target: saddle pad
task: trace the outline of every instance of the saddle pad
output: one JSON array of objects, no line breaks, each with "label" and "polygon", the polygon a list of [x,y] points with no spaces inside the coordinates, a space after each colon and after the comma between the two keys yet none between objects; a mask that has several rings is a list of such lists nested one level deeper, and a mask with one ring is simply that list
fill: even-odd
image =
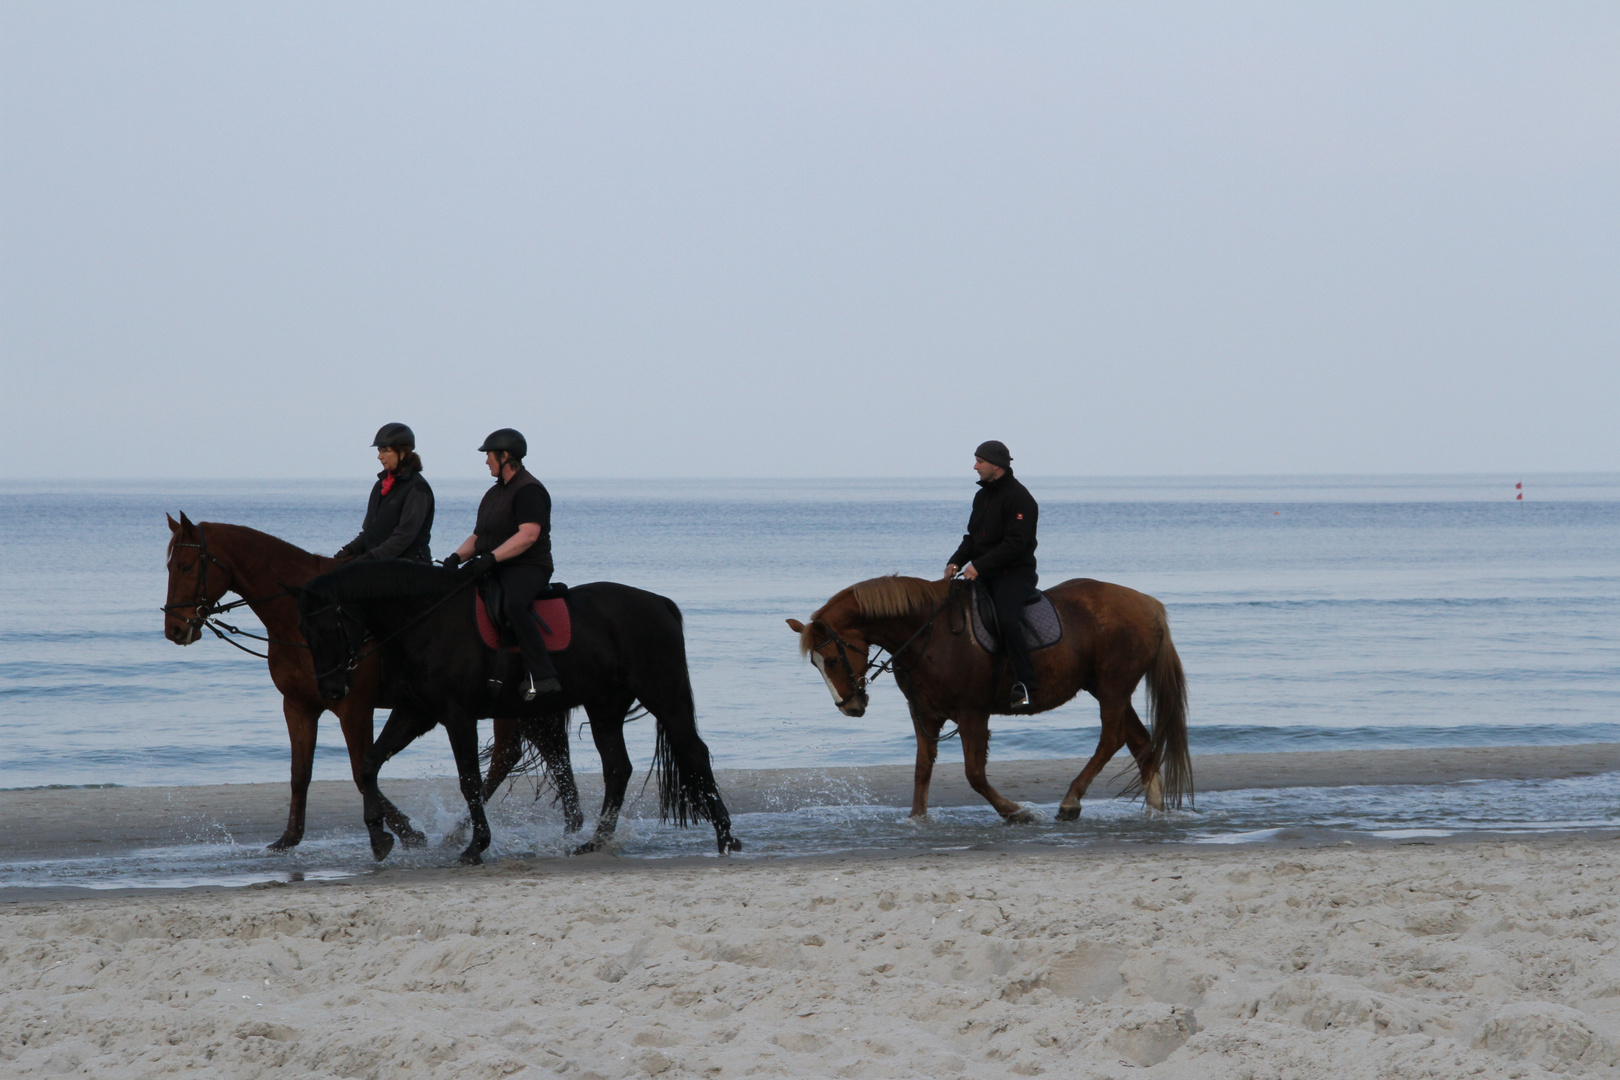
[{"label": "saddle pad", "polygon": [[[1037,599],[1023,608],[1023,619],[1026,641],[1031,652],[1057,643],[1062,637],[1062,625],[1058,614],[1049,597],[1043,592],[1037,592]],[[1000,643],[981,614],[980,597],[988,604],[988,593],[975,583],[970,605],[974,635],[978,643],[986,652],[997,654],[1001,651]]]},{"label": "saddle pad", "polygon": [[[571,642],[571,619],[566,600],[561,597],[534,601],[533,609],[540,622],[541,632],[548,652],[560,651],[568,648]],[[478,630],[484,645],[491,649],[499,649],[499,643],[497,631],[489,616],[483,596],[475,590],[475,611]],[[514,645],[507,649],[512,652],[519,651]]]}]

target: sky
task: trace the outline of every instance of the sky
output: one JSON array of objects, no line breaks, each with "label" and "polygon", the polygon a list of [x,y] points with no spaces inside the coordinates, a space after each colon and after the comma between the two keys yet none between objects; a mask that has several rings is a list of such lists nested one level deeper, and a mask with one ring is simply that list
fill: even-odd
[{"label": "sky", "polygon": [[384,421],[411,423],[431,477],[483,476],[478,444],[492,428],[519,427],[541,477],[964,476],[980,439],[1002,438],[1026,475],[1620,471],[1620,4],[1532,3],[589,4],[33,3],[0,4],[0,479],[354,477],[376,469],[369,440]]}]

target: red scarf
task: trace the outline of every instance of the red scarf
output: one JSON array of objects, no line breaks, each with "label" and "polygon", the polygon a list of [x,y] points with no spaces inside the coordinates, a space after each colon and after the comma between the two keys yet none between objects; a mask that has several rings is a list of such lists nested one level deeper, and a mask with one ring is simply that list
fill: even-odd
[{"label": "red scarf", "polygon": [[381,482],[381,495],[386,497],[395,483],[397,478],[393,472],[389,472]]}]

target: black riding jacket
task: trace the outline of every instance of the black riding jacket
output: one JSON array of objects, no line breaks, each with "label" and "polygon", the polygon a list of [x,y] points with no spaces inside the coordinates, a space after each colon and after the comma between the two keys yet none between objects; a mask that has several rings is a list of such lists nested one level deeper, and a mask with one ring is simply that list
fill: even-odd
[{"label": "black riding jacket", "polygon": [[960,568],[971,562],[981,575],[992,577],[1016,571],[1035,572],[1035,558],[1038,505],[1023,484],[1016,480],[1009,468],[997,481],[979,481],[980,491],[975,495],[967,531],[958,548],[948,561]]},{"label": "black riding jacket", "polygon": [[360,559],[382,559],[403,558],[426,562],[431,561],[430,540],[435,504],[432,489],[417,469],[401,466],[388,494],[382,495],[382,482],[388,472],[380,472],[371,492],[361,532],[338,552],[339,556]]}]

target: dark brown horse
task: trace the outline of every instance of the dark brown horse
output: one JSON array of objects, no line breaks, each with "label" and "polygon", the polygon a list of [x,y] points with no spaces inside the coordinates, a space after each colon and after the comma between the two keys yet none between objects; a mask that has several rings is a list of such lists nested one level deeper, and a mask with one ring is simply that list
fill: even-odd
[{"label": "dark brown horse", "polygon": [[[981,648],[969,626],[968,589],[957,583],[891,575],[862,582],[838,592],[804,624],[788,618],[802,649],[822,674],[840,711],[857,718],[866,711],[870,651],[876,647],[890,652],[895,679],[908,701],[918,744],[911,816],[925,816],[929,786],[944,720],[954,720],[960,733],[968,783],[1009,821],[1028,821],[1028,815],[992,787],[986,776],[990,714],[1005,713],[1012,679],[1007,666]],[[1031,712],[1055,709],[1085,689],[1100,702],[1101,733],[1095,753],[1060,801],[1059,820],[1076,820],[1087,787],[1122,745],[1129,747],[1139,769],[1139,785],[1150,807],[1178,806],[1192,794],[1192,775],[1187,743],[1185,679],[1162,604],[1150,596],[1118,585],[1078,578],[1047,590],[1064,627],[1061,641],[1031,654],[1040,687]],[[1133,690],[1146,677],[1152,730],[1146,729],[1131,704]]]},{"label": "dark brown horse", "polygon": [[[164,634],[177,645],[190,645],[201,638],[205,623],[228,591],[239,595],[267,629],[270,678],[283,697],[283,710],[291,745],[291,796],[286,830],[269,848],[282,851],[297,845],[303,837],[319,716],[328,709],[338,717],[350,758],[351,772],[359,787],[362,760],[373,743],[373,714],[376,707],[390,707],[380,684],[380,661],[373,657],[355,669],[354,691],[340,702],[325,702],[316,687],[313,666],[298,630],[297,604],[283,591],[284,584],[301,584],[339,565],[336,560],[313,554],[268,534],[244,526],[216,523],[192,523],[183,512],[178,522],[169,516],[168,581]],[[546,769],[557,787],[571,832],[583,824],[563,731],[560,745],[545,748]],[[497,721],[486,798],[492,794],[523,754],[514,721]],[[386,825],[408,846],[423,843],[424,837],[386,797],[383,802]]]}]

